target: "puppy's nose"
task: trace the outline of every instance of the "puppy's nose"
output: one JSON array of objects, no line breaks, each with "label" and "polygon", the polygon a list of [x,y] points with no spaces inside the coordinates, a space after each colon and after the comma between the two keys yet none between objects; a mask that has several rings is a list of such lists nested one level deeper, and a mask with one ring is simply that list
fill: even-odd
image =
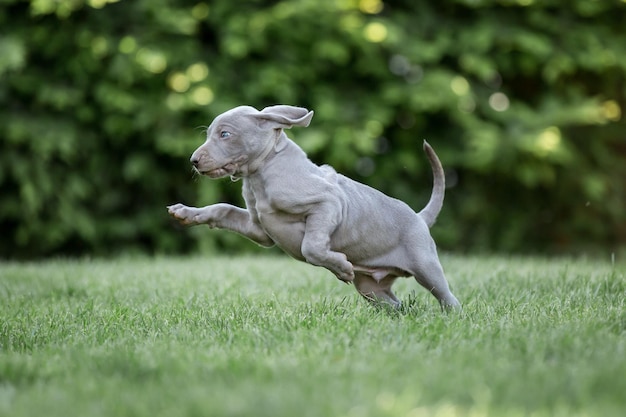
[{"label": "puppy's nose", "polygon": [[191,164],[195,167],[197,168],[199,163],[199,158],[195,156],[192,156],[190,159]]}]

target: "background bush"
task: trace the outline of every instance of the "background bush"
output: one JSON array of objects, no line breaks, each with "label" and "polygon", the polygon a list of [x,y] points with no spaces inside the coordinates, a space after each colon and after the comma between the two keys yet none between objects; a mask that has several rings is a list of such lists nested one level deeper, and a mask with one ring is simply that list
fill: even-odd
[{"label": "background bush", "polygon": [[548,251],[615,251],[626,243],[626,132],[622,110],[625,104],[626,33],[623,29],[624,1],[445,0],[440,2],[405,0],[284,0],[210,1],[4,0],[0,9],[0,257],[33,257],[60,254],[105,254],[130,251],[184,252],[196,249],[252,247],[235,235],[179,228],[169,221],[164,206],[180,201],[191,205],[227,201],[241,205],[240,184],[194,178],[188,164],[189,155],[203,140],[203,128],[221,111],[245,103],[261,108],[278,103],[300,105],[316,111],[311,127],[288,132],[316,162],[330,163],[340,171],[408,202],[418,211],[427,201],[432,180],[420,144],[425,138],[435,147],[447,170],[449,187],[444,208],[434,234],[440,246],[447,250]]}]

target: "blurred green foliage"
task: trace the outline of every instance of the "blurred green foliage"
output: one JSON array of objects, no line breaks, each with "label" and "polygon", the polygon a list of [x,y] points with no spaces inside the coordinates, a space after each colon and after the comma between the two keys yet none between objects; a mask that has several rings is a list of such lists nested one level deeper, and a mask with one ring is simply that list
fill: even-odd
[{"label": "blurred green foliage", "polygon": [[440,246],[450,250],[542,251],[615,250],[626,243],[626,128],[623,114],[626,92],[626,2],[615,0],[389,0],[223,0],[203,1],[129,0],[1,0],[0,7],[0,257],[33,257],[60,254],[104,254],[133,251],[173,252],[242,246],[242,238],[201,228],[180,229],[168,219],[164,206],[178,201],[195,206],[224,200],[241,205],[240,184],[193,178],[187,157],[203,140],[203,128],[220,112],[243,103],[259,107],[280,103],[303,106],[316,111],[311,127],[288,132],[316,162],[333,164],[337,170],[400,198],[419,210],[428,199],[431,179],[420,144],[425,138],[435,147],[447,170],[449,188],[444,209],[433,232]]}]

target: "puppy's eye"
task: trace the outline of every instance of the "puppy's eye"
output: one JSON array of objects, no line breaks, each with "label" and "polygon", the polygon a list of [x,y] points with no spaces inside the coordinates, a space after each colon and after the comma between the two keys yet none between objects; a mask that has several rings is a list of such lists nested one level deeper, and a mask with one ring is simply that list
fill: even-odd
[{"label": "puppy's eye", "polygon": [[231,135],[231,133],[227,131],[221,131],[220,136],[220,137],[224,139],[230,137]]}]

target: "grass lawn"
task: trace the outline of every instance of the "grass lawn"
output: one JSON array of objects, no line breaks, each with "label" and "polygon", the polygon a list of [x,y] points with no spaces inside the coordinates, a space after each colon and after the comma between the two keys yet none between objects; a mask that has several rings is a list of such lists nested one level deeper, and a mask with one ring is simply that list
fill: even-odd
[{"label": "grass lawn", "polygon": [[355,417],[378,416],[626,416],[626,265],[582,259],[557,259],[443,256],[442,261],[454,292],[464,305],[463,314],[442,315],[435,299],[412,280],[399,280],[395,288],[405,307],[399,312],[373,308],[360,299],[353,288],[340,283],[329,272],[282,257],[217,257],[57,261],[38,263],[0,263],[0,416],[85,417],[112,416],[336,416]]}]

